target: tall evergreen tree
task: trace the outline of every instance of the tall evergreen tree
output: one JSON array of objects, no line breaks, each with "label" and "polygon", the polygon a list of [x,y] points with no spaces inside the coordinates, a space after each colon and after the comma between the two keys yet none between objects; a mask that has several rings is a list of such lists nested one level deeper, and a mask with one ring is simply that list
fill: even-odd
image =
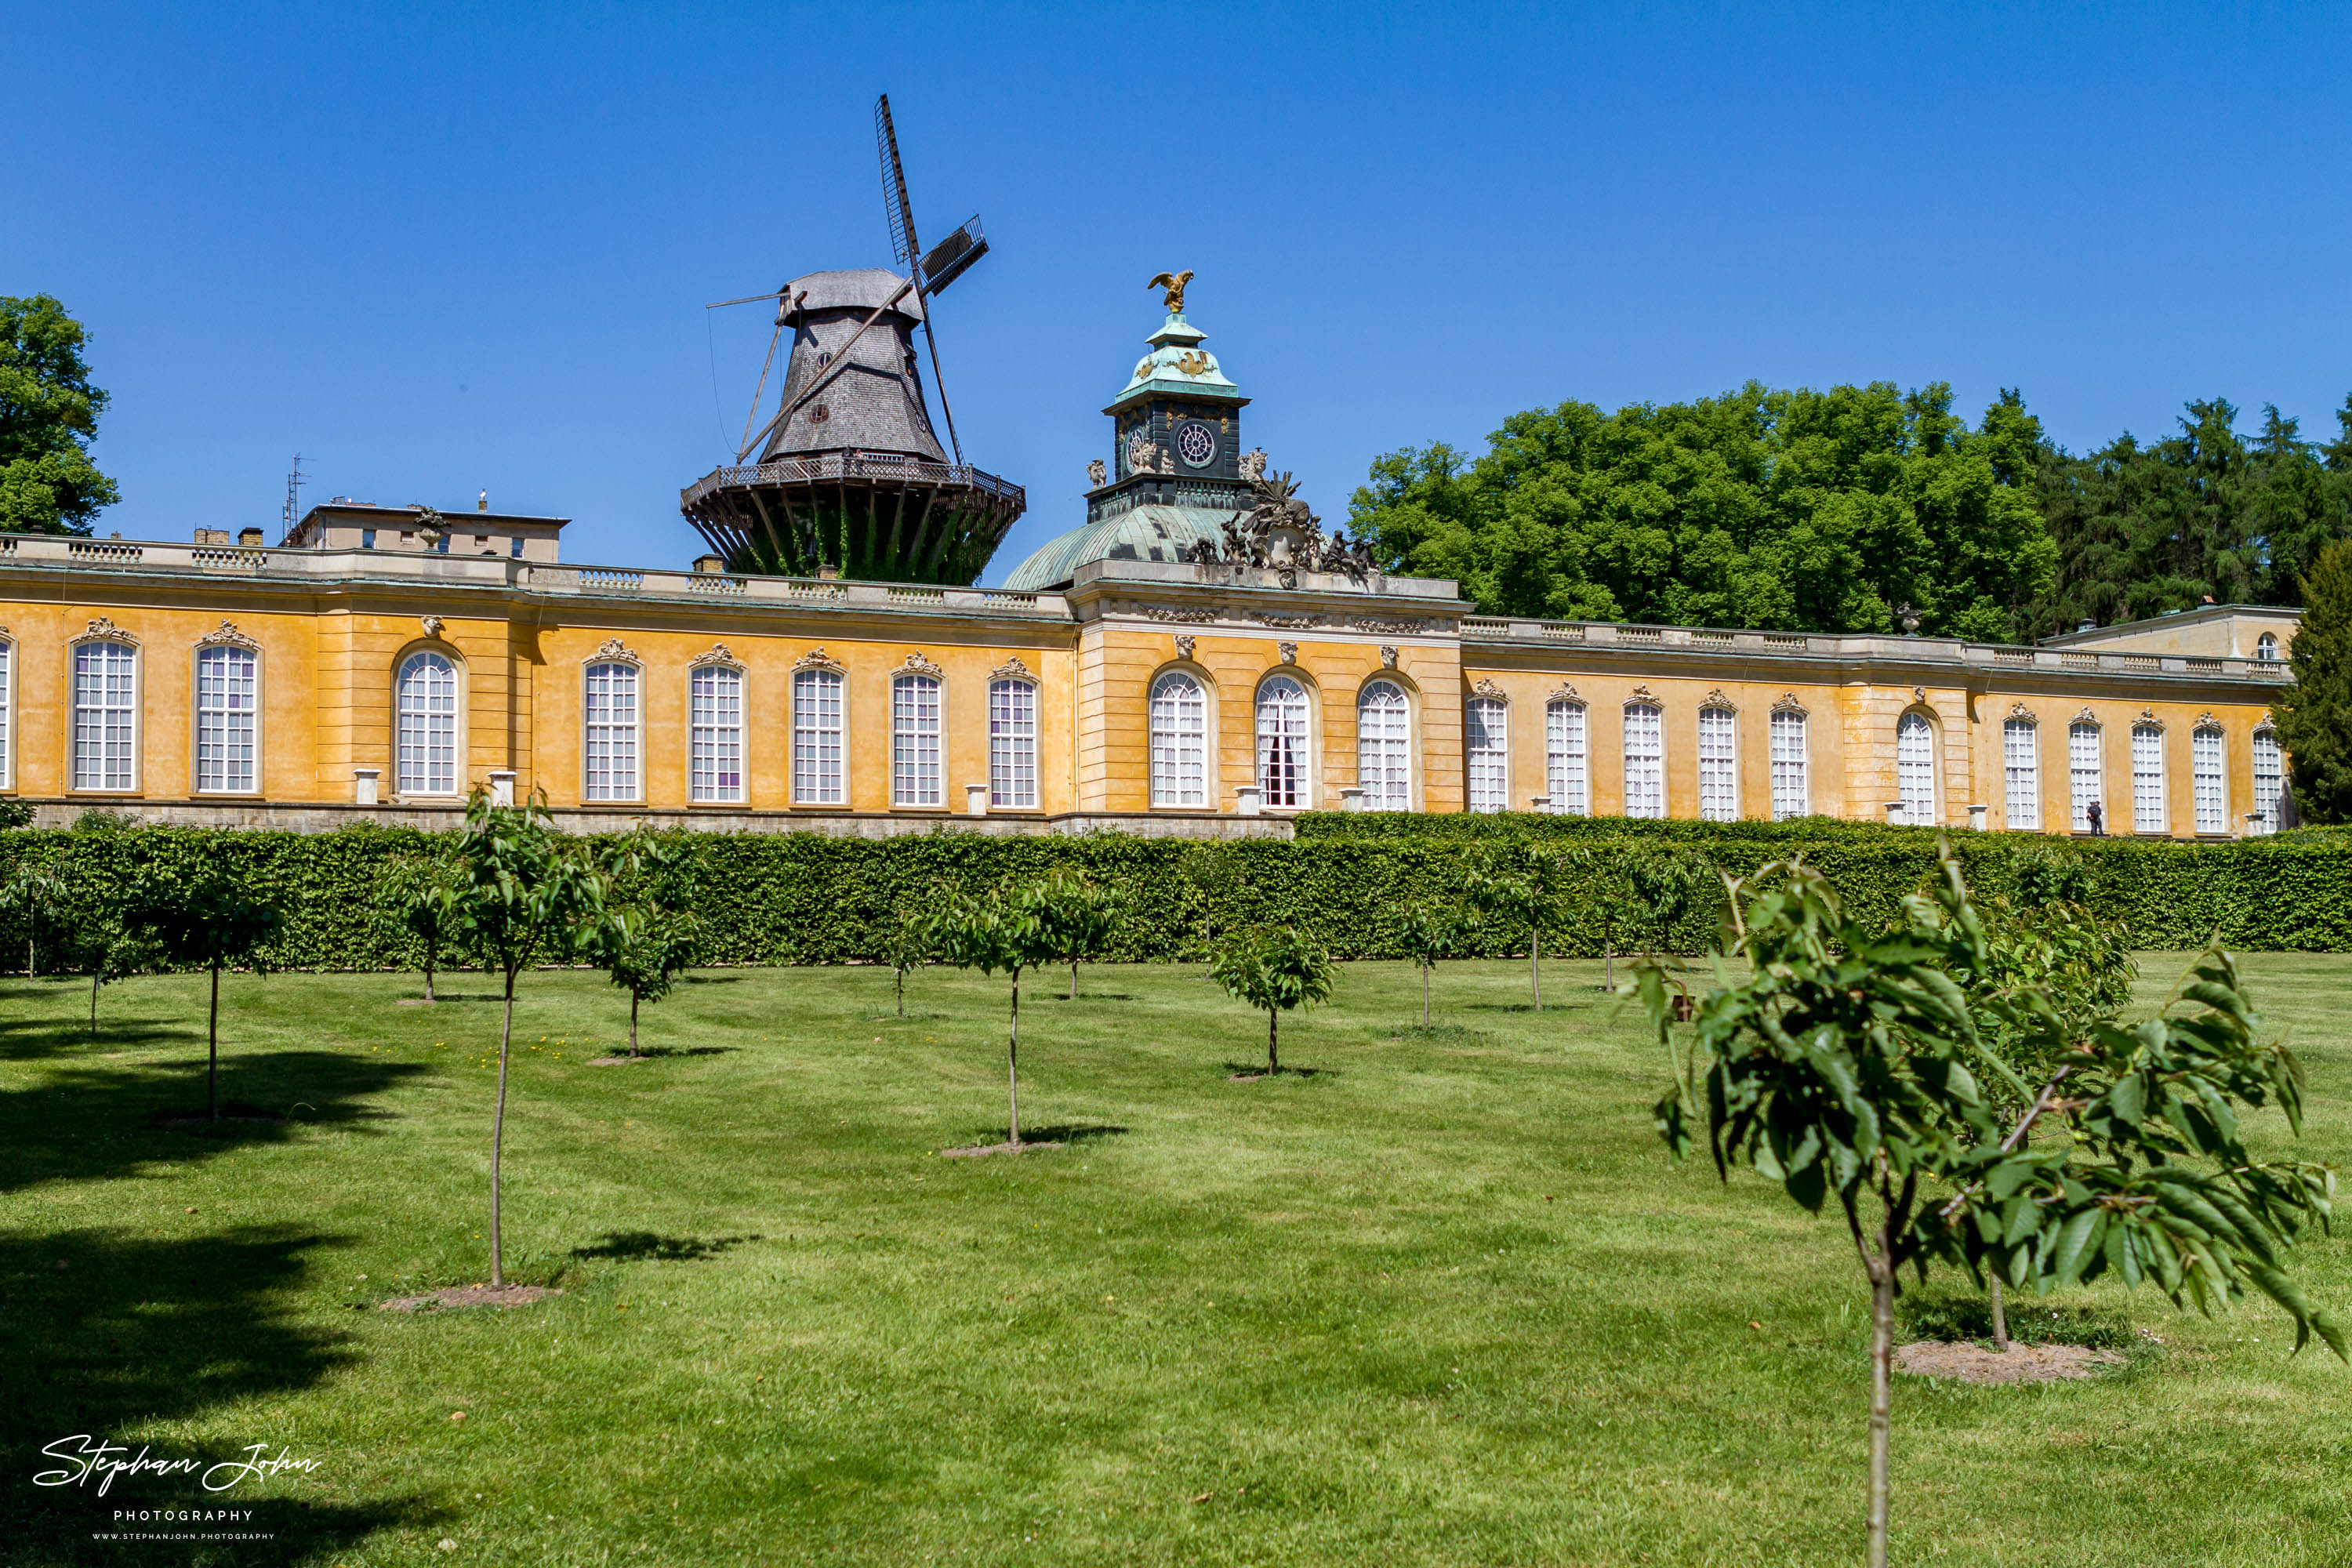
[{"label": "tall evergreen tree", "polygon": [[92,384],[84,357],[85,331],[53,296],[27,297],[0,296],[0,531],[88,535],[99,510],[119,500],[119,489],[90,460],[88,451],[109,395]]},{"label": "tall evergreen tree", "polygon": [[2281,742],[2290,755],[2295,804],[2306,819],[2316,823],[2352,822],[2352,541],[2338,540],[2326,547],[2304,582],[2305,616],[2291,648],[2294,684],[2275,700]]}]

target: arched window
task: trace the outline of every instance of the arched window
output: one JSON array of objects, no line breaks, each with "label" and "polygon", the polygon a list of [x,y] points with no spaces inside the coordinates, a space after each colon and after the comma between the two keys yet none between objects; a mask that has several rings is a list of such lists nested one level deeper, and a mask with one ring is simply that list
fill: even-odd
[{"label": "arched window", "polygon": [[1803,711],[1784,708],[1770,714],[1769,733],[1772,804],[1774,820],[1790,820],[1810,815],[1810,770],[1808,717]]},{"label": "arched window", "polygon": [[941,683],[939,678],[921,674],[900,674],[892,682],[892,805],[903,807],[939,807],[944,804],[941,756]]},{"label": "arched window", "polygon": [[1896,730],[1897,793],[1905,823],[1929,826],[1939,821],[1936,800],[1936,763],[1933,728],[1926,715],[1913,710],[1901,716]]},{"label": "arched window", "polygon": [[1473,813],[1498,813],[1508,808],[1508,755],[1507,705],[1500,697],[1473,697],[1466,705],[1465,739],[1466,805]]},{"label": "arched window", "polygon": [[1738,817],[1738,778],[1736,750],[1736,714],[1727,708],[1710,706],[1702,708],[1698,716],[1699,816],[1706,821],[1733,821]]},{"label": "arched window", "polygon": [[2011,829],[2038,831],[2041,826],[2041,798],[2038,761],[2038,724],[2030,718],[2011,717],[2003,722],[2003,756],[2005,777],[2005,825]]},{"label": "arched window", "polygon": [[2275,661],[2278,657],[2278,642],[2274,634],[2266,631],[2258,637],[2256,645],[2256,657],[2258,660]]},{"label": "arched window", "polygon": [[638,668],[635,664],[615,660],[588,665],[584,672],[583,795],[587,801],[633,801],[639,798],[639,733]]},{"label": "arched window", "polygon": [[2168,831],[2163,734],[2161,728],[2151,724],[2135,724],[2131,733],[2131,751],[2135,832],[2160,834]]},{"label": "arched window", "polygon": [[14,645],[4,638],[0,638],[0,789],[13,784],[14,659]]},{"label": "arched window", "polygon": [[2192,731],[2192,793],[2196,833],[2202,835],[2224,835],[2229,829],[2226,775],[2226,739],[2220,726],[2201,725]]},{"label": "arched window", "polygon": [[692,801],[720,804],[741,804],[746,798],[743,768],[744,741],[744,671],[732,666],[713,664],[696,667],[690,673],[690,793]]},{"label": "arched window", "polygon": [[197,649],[195,669],[195,789],[201,793],[252,793],[257,784],[258,656],[255,650],[235,645],[213,645]]},{"label": "arched window", "polygon": [[76,790],[127,791],[135,787],[137,649],[129,643],[100,640],[74,644],[73,780]]},{"label": "arched window", "polygon": [[2252,832],[2265,835],[2278,830],[2284,788],[2283,753],[2274,730],[2266,726],[2252,732],[2252,748],[2254,819]]},{"label": "arched window", "polygon": [[402,663],[396,684],[397,731],[395,751],[395,786],[401,795],[454,795],[457,787],[457,751],[458,692],[456,667],[448,658],[436,651],[420,651]]},{"label": "arched window", "polygon": [[843,675],[839,670],[816,667],[795,669],[793,689],[793,793],[795,803],[814,805],[845,804]]},{"label": "arched window", "polygon": [[1411,715],[1407,696],[1398,685],[1386,679],[1368,682],[1360,694],[1358,707],[1358,776],[1365,810],[1411,810],[1412,801],[1411,754]]},{"label": "arched window", "polygon": [[1665,815],[1663,772],[1663,736],[1662,710],[1654,704],[1636,702],[1627,705],[1623,711],[1624,797],[1623,815],[1630,818],[1663,818]]},{"label": "arched window", "polygon": [[1584,703],[1564,699],[1548,703],[1546,713],[1547,790],[1553,813],[1584,816],[1590,813],[1588,712]]},{"label": "arched window", "polygon": [[2101,727],[2095,721],[2080,718],[2069,726],[2068,740],[2071,830],[2077,833],[2089,831],[2089,807],[2096,803],[2105,810]]},{"label": "arched window", "polygon": [[1150,794],[1152,805],[1195,809],[1208,805],[1205,760],[1206,705],[1203,685],[1193,676],[1179,671],[1163,675],[1153,684],[1150,702]]},{"label": "arched window", "polygon": [[990,802],[992,808],[1035,809],[1038,805],[1037,748],[1038,688],[1034,681],[1007,678],[992,680],[989,689],[990,739]]},{"label": "arched window", "polygon": [[1258,774],[1264,805],[1295,807],[1305,805],[1310,789],[1309,711],[1306,689],[1297,680],[1286,676],[1275,676],[1259,687],[1256,702]]}]

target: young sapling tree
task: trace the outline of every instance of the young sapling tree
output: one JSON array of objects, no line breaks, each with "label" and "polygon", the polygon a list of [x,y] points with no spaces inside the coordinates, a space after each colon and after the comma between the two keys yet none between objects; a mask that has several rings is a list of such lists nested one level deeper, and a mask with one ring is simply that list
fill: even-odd
[{"label": "young sapling tree", "polygon": [[276,900],[267,892],[257,892],[215,862],[208,860],[190,866],[173,861],[149,865],[125,903],[123,927],[165,963],[201,965],[209,972],[207,1120],[219,1121],[217,1084],[220,981],[224,966],[241,965],[266,973],[265,945],[279,928],[282,918]]},{"label": "young sapling tree", "polygon": [[629,1053],[633,1060],[639,1058],[639,1014],[641,1004],[659,1002],[671,993],[680,973],[696,961],[704,942],[704,925],[698,915],[647,903],[604,910],[583,943],[596,963],[607,972],[612,984],[630,994]]},{"label": "young sapling tree", "polygon": [[447,845],[426,853],[401,857],[388,868],[382,884],[382,907],[392,924],[417,939],[423,947],[424,1001],[436,1002],[435,981],[440,951],[462,940],[464,910],[459,897],[459,875]]},{"label": "young sapling tree", "polygon": [[1247,928],[1228,933],[1217,945],[1212,962],[1212,975],[1230,995],[1266,1013],[1268,1019],[1267,1077],[1279,1074],[1278,1020],[1281,1013],[1329,1000],[1336,982],[1337,967],[1324,945],[1292,926]]},{"label": "young sapling tree", "polygon": [[1068,869],[1051,872],[1041,885],[1041,911],[1055,957],[1068,964],[1070,974],[1069,1000],[1077,999],[1078,963],[1097,958],[1106,948],[1115,921],[1114,896],[1091,880]]},{"label": "young sapling tree", "polygon": [[1045,913],[1047,897],[1041,884],[1029,883],[999,889],[984,898],[951,895],[940,910],[936,928],[940,955],[949,963],[987,973],[1006,973],[1012,984],[1008,1038],[1008,1148],[1016,1153],[1023,1148],[1018,1114],[1018,1010],[1021,971],[1059,959],[1063,952],[1049,928]]},{"label": "young sapling tree", "polygon": [[884,929],[881,958],[894,973],[897,1017],[905,1019],[904,989],[908,974],[929,962],[938,951],[937,918],[931,913],[900,910]]},{"label": "young sapling tree", "polygon": [[1391,931],[1404,955],[1417,963],[1423,983],[1423,1027],[1431,1023],[1431,977],[1435,963],[1451,952],[1460,936],[1460,921],[1454,910],[1429,900],[1413,900],[1396,908],[1391,918]]},{"label": "young sapling tree", "polygon": [[48,866],[38,864],[21,864],[0,889],[0,910],[22,921],[25,924],[26,974],[29,979],[37,973],[37,940],[44,925],[52,924],[66,900],[64,883]]},{"label": "young sapling tree", "polygon": [[1556,918],[1559,895],[1565,887],[1569,867],[1556,849],[1533,843],[1518,842],[1492,847],[1472,862],[1465,885],[1474,907],[1490,918],[1525,925],[1529,933],[1531,994],[1534,1010],[1541,1011],[1540,972],[1540,932],[1543,926]]}]

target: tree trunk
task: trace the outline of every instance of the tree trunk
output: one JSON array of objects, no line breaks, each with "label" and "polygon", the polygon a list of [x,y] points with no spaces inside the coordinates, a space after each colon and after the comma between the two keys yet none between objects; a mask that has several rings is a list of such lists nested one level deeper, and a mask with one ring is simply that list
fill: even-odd
[{"label": "tree trunk", "polygon": [[1531,974],[1531,987],[1535,1011],[1541,1010],[1539,964],[1540,944],[1539,924],[1531,920],[1530,932],[1531,936],[1530,956]]},{"label": "tree trunk", "polygon": [[1070,983],[1069,1000],[1075,1002],[1077,998],[1078,973],[1078,961],[1075,957],[1070,960]]},{"label": "tree trunk", "polygon": [[1426,1029],[1431,1023],[1430,991],[1431,966],[1425,963],[1422,966],[1423,981],[1423,1026]]},{"label": "tree trunk", "polygon": [[1613,947],[1611,924],[1604,918],[1604,991],[1613,994]]},{"label": "tree trunk", "polygon": [[2002,1281],[1997,1273],[1990,1276],[1990,1302],[1993,1337],[1997,1351],[2006,1353],[2011,1347],[2006,1323]]},{"label": "tree trunk", "polygon": [[97,1037],[96,1028],[99,991],[101,981],[102,968],[94,967],[92,973],[92,987],[90,996],[89,1019],[89,1037],[94,1042]]},{"label": "tree trunk", "polygon": [[901,1020],[905,1018],[904,1006],[904,980],[906,970],[902,967],[895,968],[897,1004],[897,1016]]},{"label": "tree trunk", "polygon": [[1278,1009],[1269,1008],[1268,1076],[1277,1075],[1279,1071],[1277,1047],[1278,1020]]},{"label": "tree trunk", "polygon": [[35,961],[35,938],[28,932],[27,941],[27,962],[26,973],[29,979],[36,974]]},{"label": "tree trunk", "polygon": [[209,1012],[208,1016],[208,1060],[207,1100],[208,1120],[216,1123],[219,1119],[217,1090],[217,1020],[220,974],[220,964],[216,960],[212,966]]},{"label": "tree trunk", "polygon": [[503,1119],[507,1098],[515,969],[509,966],[505,971],[504,1002],[497,1095],[494,1114],[490,1204],[491,1288],[503,1289],[501,1213],[501,1171]]},{"label": "tree trunk", "polygon": [[428,941],[425,950],[425,1000],[429,1003],[436,1002],[435,984],[435,962],[436,955],[434,943]]},{"label": "tree trunk", "polygon": [[638,1026],[639,994],[634,988],[631,993],[630,1037],[630,1054],[633,1060],[638,1057]]},{"label": "tree trunk", "polygon": [[1016,969],[1013,972],[1012,987],[1011,1026],[1008,1047],[1009,1126],[1009,1144],[1016,1150],[1022,1147],[1018,1120],[1017,1081],[1018,973]]},{"label": "tree trunk", "polygon": [[1870,1481],[1867,1568],[1886,1568],[1888,1547],[1889,1479],[1891,1429],[1891,1372],[1893,1347],[1893,1302],[1895,1284],[1893,1265],[1874,1259],[1869,1268],[1873,1291],[1870,1443]]}]

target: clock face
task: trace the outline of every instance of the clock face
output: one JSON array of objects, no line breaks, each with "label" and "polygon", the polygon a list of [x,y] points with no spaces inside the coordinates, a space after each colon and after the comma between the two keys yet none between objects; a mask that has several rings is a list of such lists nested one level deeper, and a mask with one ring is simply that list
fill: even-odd
[{"label": "clock face", "polygon": [[1188,467],[1205,468],[1215,459],[1218,452],[1218,436],[1213,428],[1199,421],[1187,421],[1179,426],[1174,434],[1174,445],[1177,455]]}]

